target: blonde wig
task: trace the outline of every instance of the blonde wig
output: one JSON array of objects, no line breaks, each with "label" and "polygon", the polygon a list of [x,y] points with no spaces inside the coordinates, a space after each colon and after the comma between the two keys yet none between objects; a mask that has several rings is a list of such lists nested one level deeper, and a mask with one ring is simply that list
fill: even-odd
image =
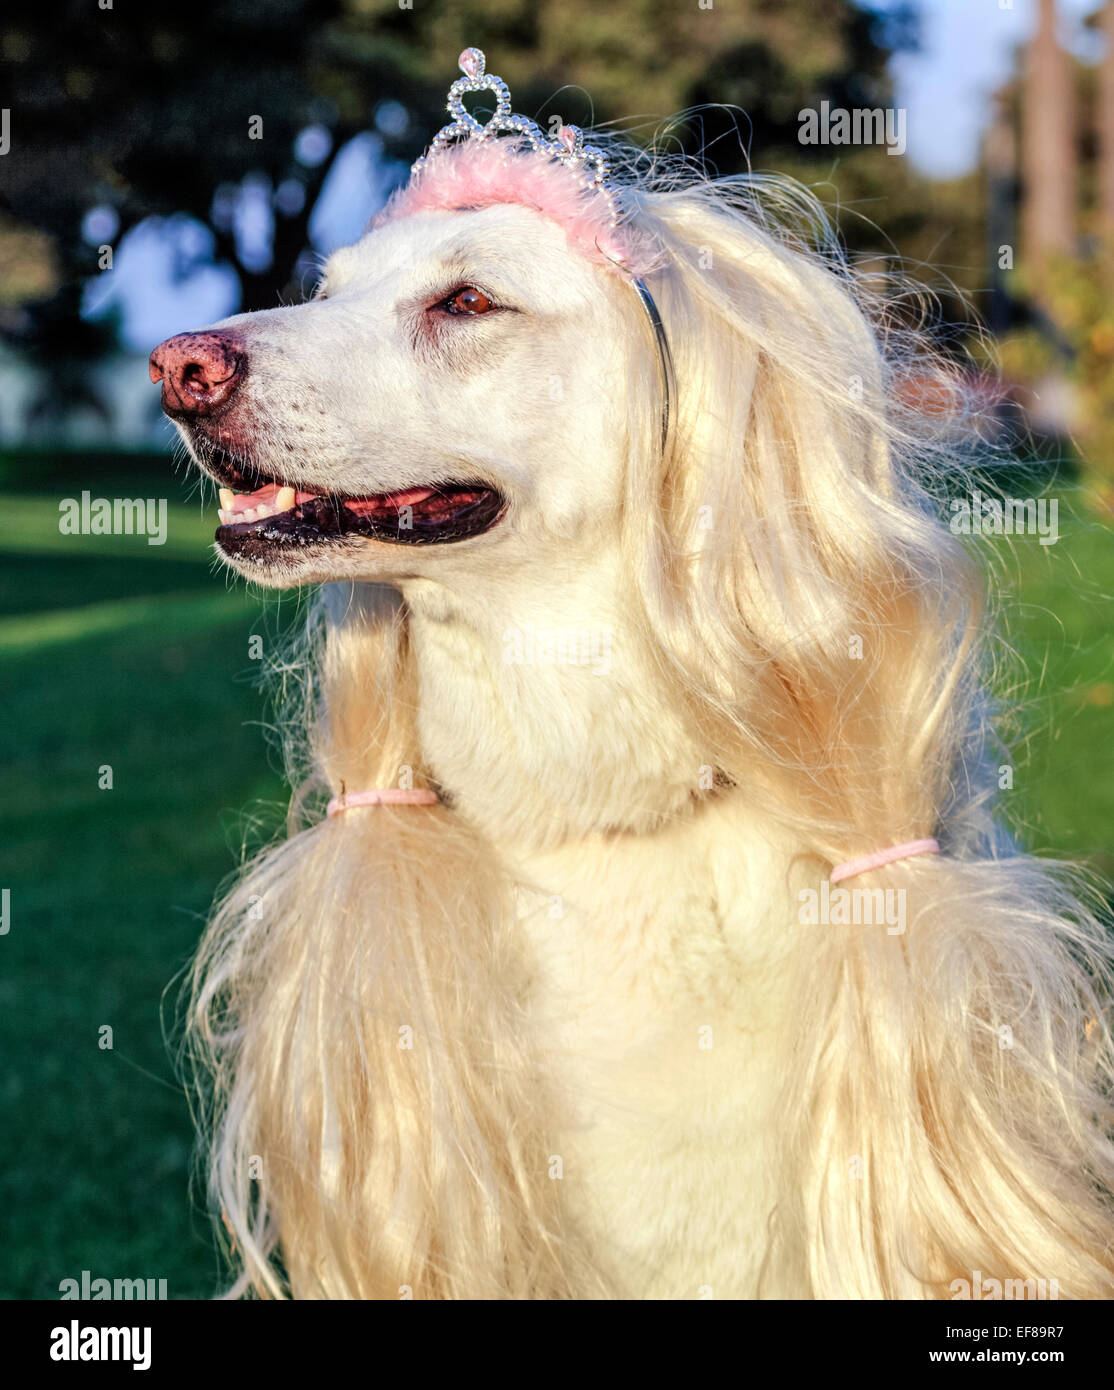
[{"label": "blonde wig", "polygon": [[[651,776],[630,779],[629,814],[617,824],[602,768],[555,806],[526,784],[504,815],[516,839],[554,848],[587,834],[634,838],[739,802],[773,825],[790,852],[763,885],[798,1008],[769,1041],[778,1126],[765,1137],[776,1189],[751,1295],[775,1297],[947,1298],[956,1278],[1055,1278],[1064,1298],[1112,1294],[1110,949],[1085,893],[1066,868],[1023,854],[997,821],[990,629],[978,565],[940,519],[942,490],[964,471],[964,384],[842,260],[811,197],[779,179],[668,176],[640,167],[629,175],[631,216],[662,253],[649,282],[670,336],[677,382],[667,449],[660,449],[660,382],[648,325],[630,289],[600,270],[600,292],[624,323],[624,395],[611,404],[627,453],[616,527],[656,691],[714,773],[682,797],[655,799]],[[324,796],[370,786],[438,786],[418,725],[423,690],[407,603],[389,585],[328,583],[316,595],[299,661],[284,664],[280,703],[298,778],[287,838],[252,857],[216,911],[191,974],[188,1036],[204,1099],[211,1203],[229,1230],[237,1294],[339,1298],[585,1298],[639,1293],[546,1171],[563,1097],[532,1016],[537,967],[521,944],[522,890],[500,844],[498,811],[465,815],[447,778],[441,804],[321,817]],[[943,853],[885,866],[861,882],[907,893],[908,930],[800,926],[795,903],[841,860],[926,835],[938,837]]]}]

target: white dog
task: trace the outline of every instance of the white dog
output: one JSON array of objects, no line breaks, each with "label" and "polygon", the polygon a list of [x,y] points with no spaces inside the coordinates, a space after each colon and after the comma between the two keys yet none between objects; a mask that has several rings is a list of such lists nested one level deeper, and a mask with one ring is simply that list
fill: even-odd
[{"label": "white dog", "polygon": [[901,408],[900,373],[942,371],[876,318],[847,270],[771,228],[750,180],[611,178],[575,130],[546,145],[466,53],[464,81],[497,91],[507,137],[458,121],[369,236],[331,258],[313,302],[231,319],[157,348],[151,370],[198,464],[223,486],[218,551],[249,579],[275,588],[323,581],[297,683],[285,665],[284,709],[309,735],[289,838],[252,862],[215,917],[193,976],[192,1038],[211,1083],[212,1188],[242,1270],[234,1291],[309,1297],[951,1297],[966,1279],[1055,1280],[1062,1297],[1112,1293],[1109,1068],[1102,932],[1050,867],[1018,853],[991,819],[979,577],[923,490],[949,463],[939,425]]}]

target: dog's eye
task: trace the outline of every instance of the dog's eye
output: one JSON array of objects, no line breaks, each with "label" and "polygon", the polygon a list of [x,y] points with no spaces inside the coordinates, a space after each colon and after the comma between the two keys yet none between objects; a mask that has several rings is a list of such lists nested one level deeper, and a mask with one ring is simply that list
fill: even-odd
[{"label": "dog's eye", "polygon": [[450,314],[475,316],[491,311],[495,306],[492,300],[482,291],[473,286],[466,286],[455,291],[443,304],[444,310]]}]

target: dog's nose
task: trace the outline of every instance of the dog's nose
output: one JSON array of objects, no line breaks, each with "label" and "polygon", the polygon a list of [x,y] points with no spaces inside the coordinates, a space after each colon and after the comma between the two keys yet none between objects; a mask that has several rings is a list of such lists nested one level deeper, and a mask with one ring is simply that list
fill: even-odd
[{"label": "dog's nose", "polygon": [[212,414],[226,405],[246,374],[247,357],[242,344],[228,334],[217,332],[179,334],[164,341],[151,352],[149,364],[150,378],[153,383],[162,382],[162,408],[169,415],[200,416]]}]

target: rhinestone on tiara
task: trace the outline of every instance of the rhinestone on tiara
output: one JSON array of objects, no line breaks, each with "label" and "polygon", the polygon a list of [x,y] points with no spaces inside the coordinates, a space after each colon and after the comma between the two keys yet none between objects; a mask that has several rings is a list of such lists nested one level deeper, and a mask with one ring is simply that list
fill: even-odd
[{"label": "rhinestone on tiara", "polygon": [[[613,195],[608,183],[609,164],[601,149],[585,144],[583,132],[576,125],[562,125],[553,140],[531,119],[512,111],[509,88],[502,79],[486,72],[486,57],[479,48],[469,47],[460,54],[458,64],[463,74],[450,88],[446,109],[453,119],[436,133],[427,152],[412,165],[412,174],[418,174],[435,151],[464,139],[486,141],[500,135],[513,135],[525,141],[533,151],[554,158],[578,175],[586,186],[603,193],[612,211],[612,221],[618,220]],[[481,122],[465,109],[464,94],[488,90],[496,98],[496,110],[486,122]]]}]

